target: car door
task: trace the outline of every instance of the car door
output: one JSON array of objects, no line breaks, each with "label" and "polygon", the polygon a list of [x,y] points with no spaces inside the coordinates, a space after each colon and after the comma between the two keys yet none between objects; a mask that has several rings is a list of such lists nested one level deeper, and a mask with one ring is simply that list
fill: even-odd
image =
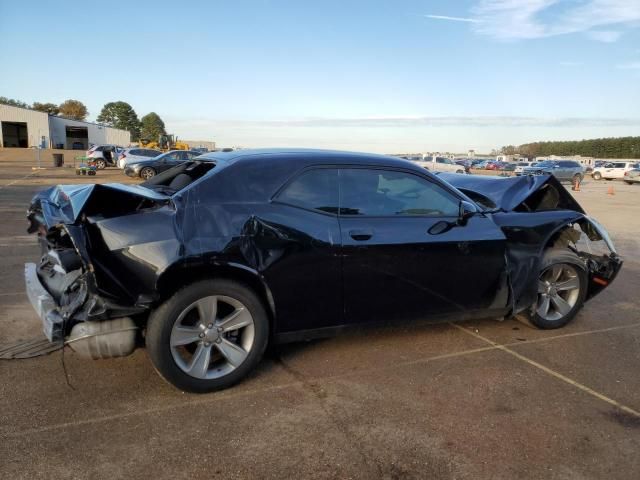
[{"label": "car door", "polygon": [[487,215],[476,214],[465,225],[457,226],[460,198],[455,191],[431,177],[400,170],[355,167],[340,169],[340,212],[339,216],[342,245],[345,316],[349,324],[455,314],[469,315],[505,307],[508,299],[505,269],[505,236]]}]

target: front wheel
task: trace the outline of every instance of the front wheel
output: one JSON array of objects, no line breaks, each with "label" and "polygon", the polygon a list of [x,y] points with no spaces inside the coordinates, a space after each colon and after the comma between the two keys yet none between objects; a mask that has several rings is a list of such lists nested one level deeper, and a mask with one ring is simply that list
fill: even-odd
[{"label": "front wheel", "polygon": [[156,173],[154,169],[149,167],[144,167],[140,172],[140,177],[146,180],[148,180],[156,175]]},{"label": "front wheel", "polygon": [[602,178],[602,176],[600,172],[596,172],[592,174],[592,178],[595,180],[601,180]]},{"label": "front wheel", "polygon": [[103,159],[97,159],[95,162],[95,164],[96,168],[101,170],[106,168],[107,165],[105,160]]},{"label": "front wheel", "polygon": [[265,350],[269,334],[269,324],[267,315],[259,299],[251,289],[237,282],[222,279],[200,281],[181,289],[151,314],[147,327],[146,345],[153,364],[162,377],[181,390],[199,393],[208,392],[229,387],[244,378],[259,362]]},{"label": "front wheel", "polygon": [[530,318],[531,323],[540,329],[553,329],[562,327],[572,320],[585,301],[587,286],[587,275],[584,264],[580,257],[571,250],[564,249],[548,249],[543,256],[538,282],[538,291],[537,300]]}]

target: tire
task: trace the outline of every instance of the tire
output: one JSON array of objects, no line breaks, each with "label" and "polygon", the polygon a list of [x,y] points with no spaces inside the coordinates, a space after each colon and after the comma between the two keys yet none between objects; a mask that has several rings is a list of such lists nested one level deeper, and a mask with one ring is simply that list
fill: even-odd
[{"label": "tire", "polygon": [[103,159],[97,159],[95,162],[95,164],[96,168],[101,170],[106,168],[106,161]]},{"label": "tire", "polygon": [[585,264],[579,256],[569,249],[563,248],[552,248],[545,251],[541,263],[538,284],[538,297],[532,309],[529,320],[533,325],[541,329],[553,329],[563,327],[573,319],[582,306],[586,297],[588,280]]},{"label": "tire", "polygon": [[140,172],[140,177],[143,179],[148,180],[156,175],[156,173],[154,169],[150,167],[144,167]]},{"label": "tire", "polygon": [[[151,360],[155,368],[164,379],[179,389],[196,393],[210,392],[230,387],[241,380],[254,369],[259,362],[267,346],[269,335],[269,320],[263,305],[257,295],[247,286],[231,280],[216,279],[196,282],[181,289],[154,311],[149,318],[146,334],[146,346]],[[240,325],[245,324],[234,330],[223,331],[224,325],[235,326],[228,323],[231,315],[240,312],[232,319]],[[202,311],[215,312],[206,322],[202,321]],[[216,308],[210,307],[213,297]]]},{"label": "tire", "polygon": [[601,180],[602,178],[602,176],[600,172],[596,172],[592,174],[592,178],[595,180]]}]

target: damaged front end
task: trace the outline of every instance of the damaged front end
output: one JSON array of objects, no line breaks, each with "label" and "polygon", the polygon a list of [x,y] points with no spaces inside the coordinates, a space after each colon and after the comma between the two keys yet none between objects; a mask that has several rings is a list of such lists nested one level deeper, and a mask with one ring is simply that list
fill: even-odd
[{"label": "damaged front end", "polygon": [[[128,218],[129,230],[144,229],[144,225],[159,215],[164,219],[171,219],[175,210],[169,197],[145,188],[115,185],[56,186],[35,195],[28,212],[29,233],[37,233],[41,251],[40,262],[25,264],[25,278],[27,293],[31,303],[41,319],[45,335],[52,342],[69,342],[75,350],[88,357],[99,358],[128,355],[135,347],[137,325],[131,317],[146,311],[150,300],[147,291],[154,290],[138,278],[130,279],[131,285],[123,285],[117,273],[132,246],[121,243],[117,248],[111,248],[127,231],[116,219]],[[177,244],[173,227],[167,235]],[[133,241],[141,241],[139,235],[133,235]],[[147,265],[153,271],[157,266]]]},{"label": "damaged front end", "polygon": [[537,300],[537,284],[540,261],[546,248],[568,248],[577,254],[583,262],[588,277],[587,300],[599,293],[614,280],[621,268],[623,261],[619,256],[605,228],[589,216],[557,179],[551,175],[543,175],[511,177],[448,175],[441,176],[478,204],[503,231],[507,239],[508,270],[512,292],[512,312],[516,313],[529,309]]}]

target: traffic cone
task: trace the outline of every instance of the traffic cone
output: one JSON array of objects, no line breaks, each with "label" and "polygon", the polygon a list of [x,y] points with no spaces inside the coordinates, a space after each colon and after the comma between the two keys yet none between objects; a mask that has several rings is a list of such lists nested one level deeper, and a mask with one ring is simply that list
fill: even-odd
[{"label": "traffic cone", "polygon": [[578,178],[574,178],[573,184],[572,186],[572,190],[575,191],[579,192],[580,190],[580,179]]},{"label": "traffic cone", "polygon": [[612,184],[608,189],[607,194],[611,196],[615,195],[614,188]]}]

